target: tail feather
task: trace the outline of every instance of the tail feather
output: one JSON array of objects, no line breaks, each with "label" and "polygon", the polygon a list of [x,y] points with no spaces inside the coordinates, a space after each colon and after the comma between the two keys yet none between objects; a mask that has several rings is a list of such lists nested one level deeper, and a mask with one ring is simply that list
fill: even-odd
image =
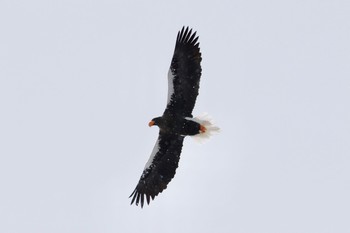
[{"label": "tail feather", "polygon": [[220,132],[220,128],[212,123],[212,118],[206,113],[205,113],[201,115],[193,118],[192,120],[200,124],[205,127],[206,130],[205,131],[191,137],[194,139],[199,142],[204,142],[205,140],[211,138],[209,137]]}]

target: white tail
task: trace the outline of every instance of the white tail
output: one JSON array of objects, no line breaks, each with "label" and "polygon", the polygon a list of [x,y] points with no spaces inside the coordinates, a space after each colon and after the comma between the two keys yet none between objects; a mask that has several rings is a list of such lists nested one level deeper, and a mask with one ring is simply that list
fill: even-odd
[{"label": "white tail", "polygon": [[216,126],[212,123],[212,119],[207,113],[203,113],[202,115],[190,119],[200,124],[205,127],[205,131],[191,137],[195,140],[201,143],[203,142],[211,136],[220,132],[220,128]]}]

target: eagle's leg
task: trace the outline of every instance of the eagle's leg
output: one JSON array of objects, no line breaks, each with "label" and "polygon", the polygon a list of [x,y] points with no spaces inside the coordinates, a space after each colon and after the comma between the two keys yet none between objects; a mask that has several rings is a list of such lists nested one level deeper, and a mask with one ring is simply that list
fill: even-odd
[{"label": "eagle's leg", "polygon": [[221,129],[213,124],[211,119],[207,114],[203,114],[203,115],[193,118],[185,118],[187,119],[195,122],[199,124],[199,133],[192,135],[194,139],[198,139],[198,141],[201,141],[208,138],[213,134],[218,133],[220,130]]},{"label": "eagle's leg", "polygon": [[200,133],[205,133],[206,131],[207,130],[205,126],[200,124]]}]

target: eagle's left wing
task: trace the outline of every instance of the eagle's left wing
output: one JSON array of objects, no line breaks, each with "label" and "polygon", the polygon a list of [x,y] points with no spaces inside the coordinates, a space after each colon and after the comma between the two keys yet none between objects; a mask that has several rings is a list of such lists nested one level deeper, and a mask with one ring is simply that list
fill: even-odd
[{"label": "eagle's left wing", "polygon": [[201,74],[202,69],[200,64],[202,59],[198,39],[198,35],[196,38],[196,32],[192,33],[192,29],[186,28],[183,27],[181,31],[178,32],[175,48],[168,75],[168,100],[166,109],[163,115],[179,115],[185,117],[192,117],[192,111],[194,107],[198,93]]},{"label": "eagle's left wing", "polygon": [[137,206],[140,202],[142,208],[146,199],[148,205],[152,197],[152,199],[165,189],[166,189],[167,185],[171,180],[174,176],[177,168],[182,148],[184,138],[183,136],[165,133],[160,132],[158,139],[150,157],[147,163],[139,181],[135,189],[131,195],[132,199],[131,204],[136,203]]}]

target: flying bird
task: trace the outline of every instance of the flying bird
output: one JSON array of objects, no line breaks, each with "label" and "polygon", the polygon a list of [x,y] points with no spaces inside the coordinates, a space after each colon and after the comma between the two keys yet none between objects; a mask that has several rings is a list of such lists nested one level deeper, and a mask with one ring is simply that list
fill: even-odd
[{"label": "flying bird", "polygon": [[207,116],[197,117],[193,118],[192,113],[198,93],[201,74],[201,61],[202,59],[198,39],[198,35],[196,38],[196,32],[192,33],[192,29],[183,27],[181,31],[178,32],[173,56],[168,74],[168,95],[166,108],[162,116],[154,118],[148,123],[150,127],[155,125],[159,127],[159,135],[150,157],[144,168],[142,175],[135,189],[129,197],[132,197],[131,204],[136,203],[137,206],[141,202],[141,209],[145,202],[148,204],[161,192],[165,189],[174,176],[177,169],[185,136],[191,136],[199,138],[207,138],[213,133],[219,131],[219,128],[213,125]]}]

